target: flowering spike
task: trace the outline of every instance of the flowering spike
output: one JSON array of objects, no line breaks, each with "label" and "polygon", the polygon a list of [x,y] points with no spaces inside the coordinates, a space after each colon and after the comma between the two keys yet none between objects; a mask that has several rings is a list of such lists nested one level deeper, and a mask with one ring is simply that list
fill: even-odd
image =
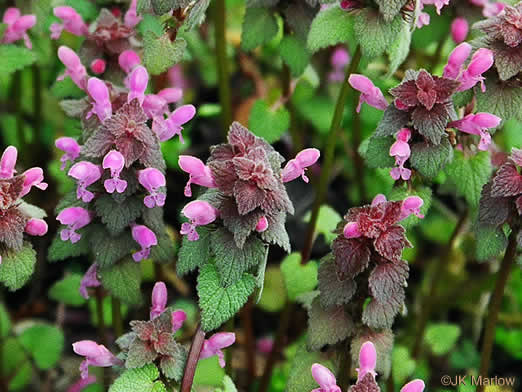
[{"label": "flowering spike", "polygon": [[65,153],[60,159],[62,163],[61,170],[64,170],[66,166],[68,161],[74,161],[79,157],[81,148],[79,144],[78,144],[76,140],[70,137],[61,137],[55,140],[55,146]]},{"label": "flowering spike", "polygon": [[145,91],[148,85],[149,77],[148,73],[145,67],[141,66],[138,66],[130,73],[128,81],[130,91],[129,92],[127,100],[129,103],[134,99],[138,99],[139,103],[143,104],[145,97]]},{"label": "flowering spike", "polygon": [[401,212],[399,220],[407,219],[406,218],[413,214],[414,215],[421,219],[425,217],[420,211],[420,209],[424,203],[423,199],[418,196],[408,196],[402,203],[401,208]]},{"label": "flowering spike", "polygon": [[358,106],[356,110],[358,114],[361,109],[362,104],[365,103],[373,107],[381,110],[385,110],[387,108],[388,104],[381,91],[378,87],[376,87],[370,79],[362,75],[356,74],[352,74],[349,78],[349,83],[353,88],[361,93]]},{"label": "flowering spike", "polygon": [[25,232],[30,235],[33,236],[42,236],[46,234],[48,230],[48,226],[46,222],[42,219],[31,218],[27,223],[25,227]]},{"label": "flowering spike", "polygon": [[259,220],[255,228],[257,232],[263,232],[267,230],[269,225],[266,216],[262,216]]},{"label": "flowering spike", "polygon": [[65,65],[66,69],[65,73],[63,75],[59,76],[57,80],[62,80],[68,75],[73,81],[80,89],[85,90],[87,83],[86,81],[87,77],[87,72],[85,68],[82,64],[80,59],[76,53],[68,47],[64,46],[60,46],[58,50],[58,56],[62,63]]},{"label": "flowering spike", "polygon": [[152,293],[152,305],[150,311],[150,319],[153,320],[159,316],[165,311],[168,297],[167,290],[166,286],[164,282],[157,282],[154,286]]},{"label": "flowering spike", "polygon": [[461,83],[457,91],[464,91],[473,87],[480,82],[482,92],[485,92],[486,88],[484,82],[485,78],[481,75],[493,66],[494,62],[493,52],[490,50],[485,48],[481,48],[475,52],[468,67],[459,80]]},{"label": "flowering spike", "polygon": [[82,161],[73,165],[69,170],[68,175],[78,180],[77,194],[77,198],[82,200],[88,204],[94,198],[94,194],[86,189],[89,186],[96,182],[101,178],[103,171],[101,167],[87,161]]},{"label": "flowering spike", "polygon": [[124,17],[124,21],[125,25],[131,28],[133,28],[141,21],[142,17],[137,15],[137,0],[132,0],[129,8],[125,14]]},{"label": "flowering spike", "polygon": [[157,239],[155,233],[147,227],[143,225],[134,225],[132,228],[132,236],[135,241],[141,246],[141,250],[132,254],[134,261],[138,262],[149,257],[150,253],[151,247],[157,245]]},{"label": "flowering spike", "polygon": [[463,119],[452,122],[447,125],[458,129],[461,131],[466,133],[480,136],[479,150],[486,151],[491,143],[491,136],[487,130],[491,128],[495,128],[500,125],[502,119],[490,113],[481,113],[474,114],[468,114]]},{"label": "flowering spike", "polygon": [[111,178],[104,181],[104,187],[108,193],[113,193],[116,191],[119,193],[123,193],[127,187],[127,181],[119,179],[120,174],[125,164],[125,160],[122,154],[115,150],[110,150],[105,156],[103,160],[102,165],[103,169],[110,169],[111,174]]},{"label": "flowering spike", "polygon": [[170,114],[166,120],[159,118],[155,119],[153,125],[153,129],[157,134],[161,142],[171,139],[175,135],[179,136],[181,142],[184,143],[181,131],[183,130],[182,125],[191,120],[196,115],[196,108],[192,105],[183,105]]},{"label": "flowering spike", "polygon": [[220,212],[208,203],[209,202],[196,200],[189,203],[183,208],[182,212],[190,221],[190,223],[183,223],[180,232],[183,235],[187,235],[187,239],[190,241],[195,241],[199,239],[199,235],[196,230],[196,227],[205,225],[214,222]]},{"label": "flowering spike", "polygon": [[409,158],[411,154],[410,147],[408,143],[411,137],[411,131],[407,128],[403,128],[397,133],[396,137],[396,141],[390,148],[389,156],[395,157],[395,162],[398,167],[392,169],[390,173],[392,178],[395,180],[397,180],[401,178],[406,181],[410,179],[411,175],[411,170],[403,167],[404,165]]},{"label": "flowering spike", "polygon": [[16,147],[12,146],[8,146],[4,151],[0,160],[0,179],[8,179],[13,177],[16,172],[15,167],[17,159],[17,151]]},{"label": "flowering spike", "polygon": [[87,89],[91,97],[94,101],[92,109],[87,115],[87,119],[94,113],[98,116],[99,120],[103,123],[106,119],[112,116],[112,104],[111,104],[109,91],[107,85],[101,80],[95,77],[93,77],[88,80]]},{"label": "flowering spike", "polygon": [[40,167],[35,167],[25,171],[23,174],[24,178],[24,182],[22,190],[19,197],[22,197],[29,193],[32,187],[34,186],[42,190],[47,189],[48,185],[47,183],[43,182],[44,178],[43,171]]},{"label": "flowering spike", "polygon": [[176,310],[171,313],[172,332],[174,333],[178,331],[181,328],[187,317],[186,313],[182,310]]},{"label": "flowering spike", "polygon": [[320,156],[320,150],[313,148],[309,148],[303,150],[298,153],[294,159],[290,160],[284,168],[282,172],[282,176],[283,182],[288,182],[294,180],[300,176],[307,184],[309,181],[308,177],[305,174],[307,168],[315,164]]},{"label": "flowering spike", "polygon": [[123,365],[122,361],[113,355],[104,345],[100,345],[93,341],[89,340],[84,340],[73,343],[73,351],[77,354],[86,358],[80,365],[81,377],[84,379],[88,377],[88,366],[105,367],[109,367],[115,365]]},{"label": "flowering spike", "polygon": [[320,387],[320,388],[314,390],[311,392],[341,392],[341,388],[336,384],[336,380],[335,376],[329,369],[322,365],[317,363],[314,363],[311,368],[312,377],[313,377]]},{"label": "flowering spike", "polygon": [[465,41],[469,31],[469,25],[466,19],[462,17],[459,17],[455,18],[451,25],[451,32],[453,41],[458,44],[464,41]]},{"label": "flowering spike", "polygon": [[84,227],[90,223],[91,217],[88,211],[81,207],[70,207],[61,211],[58,215],[56,219],[62,224],[68,227],[60,232],[60,238],[64,241],[70,240],[73,244],[77,242],[81,239],[81,235],[75,231]]},{"label": "flowering spike", "polygon": [[199,358],[202,359],[208,358],[217,355],[218,357],[220,366],[224,368],[226,364],[225,361],[224,354],[221,350],[232,345],[235,341],[235,334],[228,332],[222,332],[215,334],[208,339],[205,339]]},{"label": "flowering spike", "polygon": [[141,62],[140,58],[138,54],[132,50],[125,50],[120,54],[118,58],[118,62],[123,71],[128,74],[129,73],[137,66],[141,63]]},{"label": "flowering spike", "polygon": [[158,192],[159,188],[166,186],[166,181],[165,177],[158,169],[152,168],[149,168],[139,171],[138,176],[138,180],[141,185],[146,188],[149,193],[149,195],[144,198],[144,204],[149,208],[154,208],[156,205],[161,207],[165,204],[166,194]]},{"label": "flowering spike", "polygon": [[352,238],[358,238],[362,236],[362,234],[359,229],[358,224],[357,222],[349,222],[344,226],[343,233],[344,237],[349,239]]},{"label": "flowering spike", "polygon": [[444,78],[458,79],[461,73],[464,64],[467,59],[471,53],[472,49],[471,45],[465,42],[459,45],[450,53],[447,64],[444,69],[443,74]]},{"label": "flowering spike", "polygon": [[420,380],[419,378],[408,383],[401,388],[400,392],[423,392],[425,385],[424,381]]},{"label": "flowering spike", "polygon": [[80,287],[79,291],[82,297],[89,300],[89,295],[87,289],[91,287],[99,287],[101,284],[97,277],[97,269],[98,265],[95,263],[93,263],[86,272],[81,281]]},{"label": "flowering spike", "polygon": [[214,179],[211,172],[210,168],[204,164],[201,160],[195,157],[184,155],[179,155],[178,163],[181,169],[189,174],[189,179],[186,185],[184,190],[184,194],[187,198],[192,196],[191,185],[192,183],[210,188],[215,188],[216,186]]},{"label": "flowering spike", "polygon": [[50,26],[51,36],[52,39],[58,39],[60,36],[63,30],[67,31],[72,34],[78,36],[85,36],[88,32],[88,27],[83,20],[80,14],[73,8],[69,6],[60,6],[54,8],[53,11],[54,15],[59,18],[62,22],[62,24],[54,23]]},{"label": "flowering spike", "polygon": [[368,341],[361,346],[359,354],[359,366],[356,370],[358,374],[358,381],[362,380],[363,377],[368,373],[372,374],[375,379],[377,374],[375,371],[377,356],[375,347],[372,342]]}]

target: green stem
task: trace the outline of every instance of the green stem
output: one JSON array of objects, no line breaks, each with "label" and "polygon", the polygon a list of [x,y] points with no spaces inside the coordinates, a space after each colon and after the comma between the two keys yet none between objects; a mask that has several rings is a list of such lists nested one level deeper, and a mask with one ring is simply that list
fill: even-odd
[{"label": "green stem", "polygon": [[224,135],[228,134],[228,128],[232,121],[231,93],[229,81],[229,75],[226,48],[226,11],[225,0],[215,0],[214,9],[214,19],[215,29],[214,33],[216,49],[216,61],[218,76],[219,92],[219,96],[221,107],[222,123]]},{"label": "green stem", "polygon": [[253,299],[251,296],[247,303],[242,310],[240,314],[242,327],[244,331],[245,337],[245,343],[247,358],[248,380],[248,385],[252,385],[256,376],[256,363],[255,340],[252,316],[254,305]]},{"label": "green stem", "polygon": [[[483,377],[487,377],[491,358],[495,334],[495,329],[498,318],[499,311],[501,307],[505,288],[513,265],[516,258],[518,230],[513,230],[509,237],[508,244],[500,269],[498,272],[494,291],[489,304],[488,314],[486,318],[486,322],[481,353],[481,361],[479,375]],[[484,384],[478,386],[477,392],[484,392]]]},{"label": "green stem", "polygon": [[119,299],[113,296],[111,297],[112,323],[113,327],[116,337],[120,337],[123,333],[123,323],[121,311],[121,303]]},{"label": "green stem", "polygon": [[330,179],[330,172],[334,163],[335,153],[335,147],[338,139],[338,135],[342,121],[345,105],[350,88],[348,81],[349,76],[357,70],[361,59],[361,51],[360,46],[357,46],[350,65],[346,71],[345,78],[338,97],[326,145],[323,150],[324,158],[316,197],[313,205],[311,218],[308,227],[302,253],[302,264],[306,264],[310,257],[314,240],[315,228],[317,221],[320,207],[324,200],[326,195]]},{"label": "green stem", "polygon": [[205,337],[205,331],[204,333],[199,324],[193,339],[190,350],[185,369],[181,388],[181,392],[191,392],[194,377],[197,365],[199,358],[203,345]]},{"label": "green stem", "polygon": [[291,83],[292,81],[290,68],[285,64],[283,64],[282,81],[283,92],[283,96],[286,100],[286,107],[290,115],[290,125],[289,130],[292,141],[294,153],[295,154],[303,149],[303,141],[300,133],[297,127],[296,120],[295,109],[291,101]]},{"label": "green stem", "polygon": [[[226,373],[230,376],[231,376],[232,370],[232,350],[226,350],[225,354],[226,368],[225,366]],[[225,324],[225,330],[228,332],[234,332],[235,328],[235,318],[234,316],[228,320]]]},{"label": "green stem", "polygon": [[98,337],[100,341],[103,345],[106,345],[105,329],[105,325],[103,307],[103,293],[101,288],[97,287],[95,292],[96,300],[96,310],[98,325],[97,323],[98,329]]}]

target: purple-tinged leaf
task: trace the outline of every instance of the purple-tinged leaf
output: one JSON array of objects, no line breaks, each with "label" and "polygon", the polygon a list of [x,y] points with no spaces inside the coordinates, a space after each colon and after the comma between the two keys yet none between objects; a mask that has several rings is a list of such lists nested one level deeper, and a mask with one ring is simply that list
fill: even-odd
[{"label": "purple-tinged leaf", "polygon": [[332,248],[335,258],[336,269],[340,280],[352,279],[367,268],[370,260],[370,256],[371,252],[369,246],[368,240],[364,238],[345,239],[344,236],[340,236],[333,241]]},{"label": "purple-tinged leaf", "polygon": [[351,279],[339,280],[332,255],[330,254],[323,259],[319,267],[318,274],[318,286],[320,293],[319,297],[321,305],[325,308],[347,304],[356,292],[357,285],[355,281]]},{"label": "purple-tinged leaf", "polygon": [[313,302],[311,308],[308,313],[309,318],[308,323],[307,345],[311,350],[315,351],[319,350],[326,345],[333,345],[347,338],[353,333],[354,327],[353,322],[346,313],[343,306],[337,306],[325,309],[321,306],[317,297]]},{"label": "purple-tinged leaf", "polygon": [[399,291],[403,289],[409,274],[409,265],[404,261],[403,260],[396,262],[391,262],[377,265],[371,273],[368,280],[371,293],[373,297],[382,303],[387,301],[388,298],[394,296]]},{"label": "purple-tinged leaf", "polygon": [[404,247],[412,247],[412,246],[405,236],[405,229],[401,226],[391,226],[387,231],[382,234],[374,241],[374,245],[376,250],[380,255],[389,260],[396,261],[400,261],[402,253]]}]

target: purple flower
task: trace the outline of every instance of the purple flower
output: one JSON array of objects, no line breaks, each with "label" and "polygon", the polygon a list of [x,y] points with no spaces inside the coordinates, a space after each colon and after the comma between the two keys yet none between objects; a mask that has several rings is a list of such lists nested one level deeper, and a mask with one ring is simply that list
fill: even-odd
[{"label": "purple flower", "polygon": [[192,197],[191,184],[195,184],[207,187],[208,188],[215,188],[216,186],[214,179],[211,172],[210,168],[204,164],[201,160],[195,157],[184,155],[180,155],[178,161],[180,168],[187,173],[189,173],[189,179],[185,187],[184,192],[185,197]]},{"label": "purple flower", "polygon": [[82,297],[89,300],[89,295],[87,289],[91,287],[99,287],[101,284],[97,277],[97,269],[98,265],[95,263],[93,263],[86,272],[81,281],[80,287],[79,291]]},{"label": "purple flower", "polygon": [[164,115],[168,107],[168,104],[166,100],[158,95],[154,94],[149,94],[145,96],[145,98],[142,107],[144,111],[148,118],[154,118]]},{"label": "purple flower", "polygon": [[62,20],[62,24],[57,23],[53,23],[50,27],[51,35],[51,39],[58,39],[60,36],[63,30],[67,31],[72,34],[78,36],[85,36],[88,32],[88,27],[83,20],[81,16],[74,8],[67,6],[54,7],[53,11],[54,15]]},{"label": "purple flower", "polygon": [[85,378],[81,378],[67,389],[67,392],[81,392],[88,386],[96,382],[96,376],[92,375],[89,375],[89,376]]},{"label": "purple flower", "polygon": [[361,346],[359,354],[359,368],[355,368],[358,374],[358,381],[361,381],[366,374],[369,373],[375,378],[377,374],[375,371],[377,356],[375,348],[372,342],[368,341]]},{"label": "purple flower", "polygon": [[328,79],[329,77],[330,82],[342,82],[344,79],[344,68],[349,64],[350,60],[350,56],[347,50],[343,47],[339,47],[332,52],[331,61],[330,59],[333,70],[329,75]]},{"label": "purple flower", "polygon": [[84,227],[89,224],[91,220],[91,216],[88,211],[81,207],[70,207],[61,211],[58,215],[56,219],[62,224],[68,227],[60,232],[60,238],[64,241],[70,240],[73,244],[77,242],[81,239],[81,235],[75,231]]},{"label": "purple flower", "polygon": [[102,74],[105,72],[106,68],[106,64],[105,60],[101,59],[96,59],[91,62],[90,67],[93,73],[98,74]]},{"label": "purple flower", "polygon": [[82,161],[73,165],[69,170],[68,175],[74,178],[78,181],[77,194],[77,198],[87,203],[89,203],[94,198],[94,194],[86,189],[89,186],[95,183],[102,177],[103,171],[101,167],[90,162],[86,161]]},{"label": "purple flower", "polygon": [[175,135],[179,136],[181,142],[184,143],[181,131],[183,130],[182,125],[191,120],[196,115],[196,108],[192,105],[183,105],[170,114],[166,119],[159,117],[154,120],[152,127],[162,142],[170,139]]},{"label": "purple flower", "polygon": [[224,368],[226,364],[225,361],[224,354],[221,350],[232,345],[235,341],[235,334],[228,332],[222,332],[215,334],[208,339],[205,339],[200,355],[199,359],[203,359],[211,357],[217,355],[218,357],[220,366]]},{"label": "purple flower", "polygon": [[30,235],[33,236],[42,236],[46,234],[48,230],[48,226],[47,224],[43,219],[31,218],[27,223],[25,227],[25,232]]},{"label": "purple flower", "polygon": [[218,210],[205,201],[196,200],[189,203],[183,208],[182,213],[184,215],[190,220],[190,223],[183,223],[180,232],[183,235],[187,235],[187,239],[190,241],[195,241],[199,239],[199,235],[196,230],[196,227],[206,225],[213,222],[219,214]]},{"label": "purple flower", "polygon": [[418,196],[408,196],[402,203],[401,208],[401,212],[398,220],[403,220],[410,216],[410,215],[414,215],[419,218],[423,220],[424,216],[420,211],[420,209],[424,203],[423,199]]},{"label": "purple flower", "polygon": [[256,226],[255,230],[258,232],[263,232],[267,230],[269,225],[266,216],[262,216],[259,220]]},{"label": "purple flower", "polygon": [[443,74],[444,78],[457,79],[461,76],[461,74],[465,62],[471,53],[472,49],[471,45],[464,42],[459,45],[450,53],[447,64],[444,69]]},{"label": "purple flower", "polygon": [[356,74],[352,74],[349,78],[349,83],[353,88],[361,93],[358,106],[356,110],[358,114],[361,109],[362,104],[365,103],[377,109],[384,110],[388,107],[388,103],[384,97],[380,89],[376,87],[370,79],[362,75]]},{"label": "purple flower", "polygon": [[274,345],[274,338],[269,336],[259,338],[256,343],[256,347],[259,352],[263,354],[267,355],[271,353]]},{"label": "purple flower", "polygon": [[439,14],[440,16],[441,10],[445,5],[448,5],[450,0],[420,0],[421,4],[421,9],[422,9],[424,5],[434,5],[436,8],[437,14]]},{"label": "purple flower", "polygon": [[77,354],[86,358],[80,365],[81,377],[84,379],[88,377],[88,366],[103,367],[109,367],[115,365],[123,365],[122,361],[113,355],[104,345],[100,345],[93,341],[89,340],[84,340],[73,343],[73,351]]},{"label": "purple flower", "polygon": [[363,235],[359,229],[358,223],[356,222],[349,222],[344,226],[343,233],[344,237],[348,239],[361,237]]},{"label": "purple flower", "polygon": [[156,236],[152,230],[147,227],[143,225],[134,225],[132,228],[132,236],[135,241],[141,246],[141,250],[132,254],[134,261],[138,262],[149,257],[151,247],[157,245],[157,240]]},{"label": "purple flower", "polygon": [[108,193],[113,193],[116,191],[119,193],[123,193],[127,187],[127,181],[123,180],[119,178],[121,172],[124,167],[125,163],[125,159],[121,153],[115,150],[110,150],[105,156],[103,160],[102,165],[103,169],[110,169],[111,178],[104,181],[104,187]]},{"label": "purple flower", "polygon": [[142,19],[142,17],[137,15],[137,0],[132,0],[129,8],[127,12],[125,13],[124,17],[124,21],[125,25],[131,28],[134,28]]},{"label": "purple flower", "polygon": [[176,310],[171,313],[172,333],[176,332],[181,328],[187,317],[186,313],[182,310]]},{"label": "purple flower", "polygon": [[305,174],[307,168],[315,164],[320,156],[320,150],[313,148],[309,148],[301,151],[297,154],[295,158],[289,161],[284,168],[282,172],[282,176],[283,182],[288,182],[294,180],[300,176],[307,184],[309,181],[308,177]]},{"label": "purple flower", "polygon": [[145,94],[144,94],[148,84],[149,76],[147,70],[142,66],[137,66],[129,75],[128,79],[129,91],[127,102],[130,103],[134,99],[138,99],[139,103],[143,104],[145,98]]},{"label": "purple flower", "polygon": [[16,172],[15,167],[17,159],[17,151],[16,147],[12,146],[8,146],[4,151],[0,160],[0,179],[9,179],[13,177]]},{"label": "purple flower", "polygon": [[146,207],[151,208],[158,206],[162,207],[165,203],[166,195],[163,193],[158,192],[159,188],[166,186],[166,181],[165,177],[158,169],[152,168],[148,168],[143,170],[139,171],[138,176],[138,180],[141,185],[149,191],[149,195],[144,198],[144,203]]},{"label": "purple flower", "polygon": [[89,119],[94,112],[102,123],[108,118],[112,117],[112,104],[111,104],[109,91],[107,85],[101,80],[95,77],[90,77],[87,84],[87,89],[89,94],[94,101],[92,104],[92,108],[87,115],[86,118]]},{"label": "purple flower", "polygon": [[430,16],[428,13],[424,12],[420,12],[417,21],[417,28],[419,28],[419,29],[430,24]]},{"label": "purple flower", "polygon": [[27,48],[32,49],[32,44],[26,31],[30,29],[36,24],[36,16],[31,14],[22,16],[18,8],[11,7],[6,10],[3,16],[3,23],[7,25],[1,42],[6,44],[13,43],[23,38]]},{"label": "purple flower", "polygon": [[372,201],[371,206],[373,207],[378,205],[379,204],[387,202],[387,199],[385,195],[381,194],[377,194]]},{"label": "purple flower", "polygon": [[153,289],[152,294],[152,305],[150,309],[150,319],[153,320],[159,316],[165,311],[168,297],[167,290],[166,286],[164,282],[156,282]]},{"label": "purple flower", "polygon": [[318,383],[320,387],[313,390],[310,392],[341,392],[341,388],[336,384],[336,379],[334,374],[327,368],[320,364],[316,363],[312,365],[311,370],[312,376],[317,383]]},{"label": "purple flower", "polygon": [[419,378],[408,383],[401,388],[400,392],[423,392],[425,385],[424,381],[420,380]]},{"label": "purple flower", "polygon": [[496,2],[494,3],[486,3],[484,6],[483,11],[483,15],[488,18],[491,17],[498,16],[505,8],[506,6],[507,5],[501,2]]},{"label": "purple flower", "polygon": [[120,54],[118,58],[118,62],[123,71],[128,74],[129,73],[137,66],[141,63],[141,62],[140,58],[138,54],[132,50],[125,50]]},{"label": "purple flower", "polygon": [[87,83],[87,72],[85,68],[82,64],[80,59],[76,53],[68,47],[64,46],[60,46],[58,50],[58,56],[62,63],[65,65],[66,69],[65,73],[57,78],[57,80],[62,80],[68,75],[73,81],[80,89],[85,90]]},{"label": "purple flower", "polygon": [[491,143],[491,135],[486,131],[491,128],[495,128],[500,125],[502,119],[490,113],[478,113],[476,114],[468,114],[462,119],[449,123],[448,126],[456,128],[463,132],[474,135],[480,136],[479,150],[486,151]]},{"label": "purple flower", "polygon": [[469,30],[469,25],[466,19],[461,17],[456,17],[453,21],[451,25],[451,32],[453,41],[458,44],[464,41],[466,38],[468,34]]},{"label": "purple flower", "polygon": [[397,133],[396,137],[396,141],[390,148],[389,156],[395,157],[395,162],[398,167],[392,169],[390,173],[391,177],[395,180],[397,180],[401,178],[406,181],[410,179],[411,175],[411,170],[403,167],[404,165],[409,158],[411,154],[410,147],[408,143],[411,137],[411,131],[407,128],[403,128]]},{"label": "purple flower", "polygon": [[81,148],[79,144],[78,144],[76,140],[70,137],[61,137],[55,140],[55,146],[65,153],[60,159],[62,163],[61,170],[64,170],[66,166],[68,161],[74,161],[79,157]]},{"label": "purple flower", "polygon": [[473,87],[480,82],[482,92],[487,91],[484,83],[485,77],[481,76],[494,65],[494,58],[493,53],[491,50],[484,48],[480,48],[474,54],[467,68],[458,80],[462,83],[458,86],[458,91],[464,91]]},{"label": "purple flower", "polygon": [[158,96],[162,98],[168,103],[173,103],[178,101],[182,98],[183,94],[183,92],[181,88],[164,88],[157,93]]},{"label": "purple flower", "polygon": [[47,189],[48,185],[47,183],[43,182],[44,178],[43,171],[40,167],[35,167],[25,171],[22,175],[24,176],[24,181],[22,190],[20,194],[20,198],[28,194],[33,186],[43,190]]}]

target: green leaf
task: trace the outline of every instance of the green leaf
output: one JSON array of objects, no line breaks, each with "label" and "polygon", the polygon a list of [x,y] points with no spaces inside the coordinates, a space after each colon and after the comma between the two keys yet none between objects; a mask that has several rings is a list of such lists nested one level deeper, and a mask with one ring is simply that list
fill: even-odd
[{"label": "green leaf", "polygon": [[85,229],[81,229],[77,231],[81,235],[81,239],[77,242],[73,244],[69,241],[63,241],[60,237],[59,232],[55,237],[49,248],[48,253],[48,257],[49,261],[60,261],[65,260],[72,257],[89,254],[90,250],[89,237]]},{"label": "green leaf", "polygon": [[369,139],[366,150],[361,152],[367,163],[370,168],[388,168],[394,166],[394,159],[390,156],[389,152],[391,147],[394,142],[394,138],[390,136],[386,137],[381,137],[373,136]]},{"label": "green leaf", "polygon": [[139,24],[138,23],[137,30],[144,36],[148,31],[152,32],[158,36],[160,36],[164,33],[164,29],[163,25],[160,20],[160,18],[150,14],[144,14],[143,18]]},{"label": "green leaf", "polygon": [[279,268],[274,266],[266,268],[264,286],[260,300],[257,305],[266,312],[277,312],[282,310],[285,306],[287,295],[283,276]]},{"label": "green leaf", "polygon": [[176,265],[178,275],[183,276],[197,268],[205,265],[209,261],[210,253],[210,238],[211,232],[205,227],[201,226],[196,229],[200,238],[196,241],[189,241],[185,235],[182,241],[182,245],[178,255],[178,259]]},{"label": "green leaf", "polygon": [[34,271],[36,260],[36,253],[29,242],[25,242],[22,249],[18,250],[7,250],[2,256],[2,262],[0,265],[0,282],[1,282],[12,291],[14,291],[22,287],[30,278]]},{"label": "green leaf", "polygon": [[156,233],[158,245],[152,247],[151,251],[150,258],[157,262],[167,264],[174,260],[175,256],[175,250],[174,241],[170,237],[167,232],[160,234]]},{"label": "green leaf", "polygon": [[144,33],[144,55],[143,59],[149,73],[153,75],[157,75],[162,73],[180,61],[183,57],[186,46],[186,41],[182,38],[178,38],[172,43],[167,33],[160,36],[150,30]]},{"label": "green leaf", "polygon": [[131,260],[125,260],[108,268],[100,269],[99,272],[103,286],[109,290],[112,294],[126,303],[131,304],[139,304],[142,302],[142,298],[140,289],[141,281],[141,271],[139,263],[137,263]]},{"label": "green leaf", "polygon": [[98,10],[96,6],[92,1],[88,0],[65,0],[65,5],[72,7],[86,20],[91,20],[97,17],[98,13]]},{"label": "green leaf", "polygon": [[482,189],[489,179],[492,171],[490,153],[483,151],[471,156],[466,156],[462,151],[456,151],[454,160],[446,169],[447,176],[455,185],[457,194],[464,197],[469,204],[474,207],[478,206]]},{"label": "green leaf", "polygon": [[[391,45],[387,47],[386,52],[388,55],[390,64],[387,72],[386,77],[390,77],[396,72],[399,67],[406,59],[409,53],[412,35],[412,32],[409,25],[403,23],[402,28],[400,33],[395,40]],[[383,0],[387,2],[390,0]]]},{"label": "green leaf", "polygon": [[402,8],[407,2],[409,0],[377,0],[375,1],[378,5],[381,13],[386,21],[390,21],[394,19],[400,12]]},{"label": "green leaf", "polygon": [[49,290],[48,294],[51,299],[71,306],[80,306],[86,303],[86,301],[79,292],[79,290],[82,278],[82,275],[74,273],[68,275],[61,280],[54,283],[52,287]]},{"label": "green leaf", "polygon": [[27,390],[23,388],[31,381],[33,374],[33,369],[29,359],[24,351],[24,349],[19,340],[13,337],[10,337],[3,341],[2,350],[2,358],[0,358],[2,362],[1,370],[3,371],[3,375],[6,379],[8,375],[14,377],[9,381],[8,390],[10,391]]},{"label": "green leaf", "polygon": [[404,23],[401,15],[396,16],[391,22],[386,22],[383,17],[378,11],[368,8],[362,10],[355,19],[354,28],[355,39],[361,47],[363,56],[370,59],[380,56],[388,48],[392,45],[399,35],[402,29]]},{"label": "green leaf", "polygon": [[317,297],[313,302],[309,311],[307,345],[311,351],[317,351],[326,345],[333,345],[338,343],[350,336],[353,332],[354,326],[352,321],[347,315],[343,306],[336,306],[325,309],[322,307]]},{"label": "green leaf", "polygon": [[475,89],[475,96],[477,101],[476,108],[476,112],[485,112],[494,114],[506,121],[516,116],[520,120],[522,116],[520,113],[520,107],[522,107],[522,89],[518,86],[492,79],[493,78],[486,78],[486,93],[481,93],[479,85]]},{"label": "green leaf", "polygon": [[226,321],[239,311],[242,306],[247,302],[248,298],[254,290],[256,283],[253,276],[245,273],[240,280],[226,288],[221,286],[220,279],[216,267],[211,264],[207,264],[200,269],[200,273],[197,280],[197,289],[199,297],[199,303],[201,310],[201,319],[202,327],[205,332],[209,332],[220,327]]},{"label": "green leaf", "polygon": [[351,15],[343,10],[339,7],[331,7],[318,13],[314,19],[310,28],[307,41],[307,46],[313,53],[321,49],[341,43],[347,43],[353,41],[353,19]]},{"label": "green leaf", "polygon": [[486,261],[498,256],[507,248],[507,238],[502,228],[497,227],[484,224],[476,225],[475,232],[476,256],[479,261]]},{"label": "green leaf", "polygon": [[[342,217],[331,207],[327,205],[322,205],[319,210],[318,218],[316,223],[315,232],[324,235],[326,242],[331,243],[335,239],[337,235],[333,232],[336,228],[338,223],[342,220]],[[303,219],[304,222],[309,223],[311,216],[310,212],[305,215]]]},{"label": "green leaf", "polygon": [[210,0],[199,0],[191,9],[189,14],[186,19],[184,23],[184,27],[186,30],[190,30],[202,24],[205,19],[207,10],[210,4]]},{"label": "green leaf", "polygon": [[2,44],[0,47],[0,74],[4,75],[8,75],[12,73],[22,69],[32,64],[36,61],[36,57],[34,53],[30,50],[24,47],[9,44],[9,45]]},{"label": "green leaf", "polygon": [[455,345],[461,333],[461,330],[459,326],[454,324],[440,323],[436,324],[432,324],[427,327],[424,341],[435,355],[443,355],[448,353]]},{"label": "green leaf", "polygon": [[264,243],[255,236],[250,236],[242,248],[238,248],[233,239],[233,234],[224,228],[220,228],[212,233],[211,238],[211,244],[215,259],[215,265],[219,274],[221,284],[226,287],[236,282],[242,278],[244,273],[247,272],[260,263],[265,257],[266,252]]},{"label": "green leaf", "polygon": [[175,6],[177,2],[177,0],[151,0],[151,4],[154,12],[157,15],[161,15],[165,14],[175,8]]},{"label": "green leaf", "polygon": [[265,139],[269,143],[273,143],[279,140],[288,129],[290,125],[290,114],[282,105],[274,111],[269,106],[265,100],[259,99],[254,104],[251,110],[249,120],[249,127],[254,134]]},{"label": "green leaf", "polygon": [[149,364],[141,368],[125,370],[114,382],[109,389],[109,392],[132,392],[136,391],[145,392],[166,392],[167,390],[164,384],[159,380],[160,374],[158,368],[153,364]]},{"label": "green leaf", "polygon": [[241,36],[241,48],[247,51],[251,50],[272,40],[276,35],[278,31],[278,26],[277,21],[274,15],[270,10],[263,8],[247,8],[244,18]]},{"label": "green leaf", "polygon": [[314,290],[317,285],[317,281],[318,267],[316,261],[310,261],[305,265],[301,264],[301,254],[296,252],[287,256],[282,262],[280,267],[284,278],[289,300],[294,302],[299,295]]},{"label": "green leaf", "polygon": [[132,237],[131,232],[127,230],[117,235],[111,235],[103,226],[99,225],[94,229],[90,239],[94,258],[101,268],[109,267],[124,257],[129,255],[132,249],[134,249],[138,246]]},{"label": "green leaf", "polygon": [[85,97],[84,91],[74,84],[74,83],[70,77],[67,77],[63,80],[56,80],[52,86],[50,90],[51,94],[55,97],[59,99],[72,98],[81,98]]},{"label": "green leaf", "polygon": [[11,322],[9,314],[4,304],[0,302],[0,340],[4,339],[9,334],[11,327]]},{"label": "green leaf", "polygon": [[96,199],[95,204],[96,211],[105,225],[112,235],[115,235],[120,233],[139,217],[144,209],[143,201],[136,197],[129,197],[120,203],[114,200],[110,195],[106,194]]},{"label": "green leaf", "polygon": [[33,358],[35,363],[40,369],[44,370],[52,368],[60,359],[64,346],[64,335],[62,330],[55,326],[41,323],[37,323],[24,330],[19,337],[20,342],[27,352],[30,353]]},{"label": "green leaf", "polygon": [[225,375],[225,371],[219,364],[217,356],[213,356],[208,358],[198,360],[197,366],[194,378],[194,386],[207,386],[220,387],[223,383]]},{"label": "green leaf", "polygon": [[439,173],[453,158],[453,149],[447,138],[443,138],[440,144],[435,145],[425,142],[414,143],[411,147],[411,155],[410,160],[412,167],[418,171],[423,176],[427,178],[435,178]]},{"label": "green leaf", "polygon": [[310,54],[306,46],[306,42],[304,42],[294,36],[286,35],[283,38],[280,44],[280,54],[283,61],[287,64],[290,69],[292,76],[297,77],[303,73],[309,63],[310,58]]},{"label": "green leaf", "polygon": [[238,392],[238,391],[232,379],[227,375],[225,375],[223,382],[223,388],[224,386],[223,392]]},{"label": "green leaf", "polygon": [[400,345],[396,345],[393,349],[392,354],[392,369],[394,381],[397,384],[403,385],[410,377],[413,373],[416,367],[416,363],[414,359],[411,358],[408,348]]}]

